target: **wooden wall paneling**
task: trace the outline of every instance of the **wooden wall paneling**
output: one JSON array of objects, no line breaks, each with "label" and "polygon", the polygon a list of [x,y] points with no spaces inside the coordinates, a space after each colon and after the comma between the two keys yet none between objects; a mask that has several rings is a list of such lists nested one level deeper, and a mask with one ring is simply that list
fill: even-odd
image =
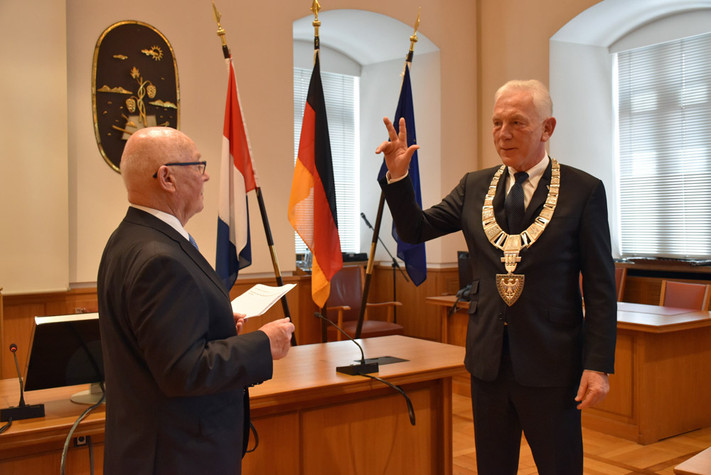
[{"label": "wooden wall paneling", "polygon": [[622,301],[655,305],[659,303],[661,284],[663,279],[707,284],[711,283],[711,266],[697,265],[692,262],[662,259],[658,260],[650,259],[615,263],[616,267],[627,268],[626,282]]},{"label": "wooden wall paneling", "polygon": [[0,379],[4,377],[3,372],[5,353],[6,352],[2,350],[5,346],[4,320],[3,310],[4,308],[2,291],[2,287],[0,287],[0,345],[2,345],[2,348],[0,348]]},{"label": "wooden wall paneling", "polygon": [[[18,295],[4,296],[3,324],[4,328],[2,346],[0,350],[4,352],[8,349],[10,344],[15,343],[18,347],[17,354],[20,370],[24,373],[27,360],[34,316],[46,316],[47,301],[56,301],[56,296],[52,294],[34,294],[29,296]],[[16,378],[17,374],[13,358],[5,357],[2,364],[2,378]]]},{"label": "wooden wall paneling", "polygon": [[[401,273],[397,272],[396,291],[396,300],[402,302],[403,306],[397,309],[397,321],[404,326],[406,335],[440,342],[441,336],[441,325],[437,308],[426,304],[425,298],[429,296],[444,295],[454,293],[458,290],[458,272],[455,267],[447,268],[428,269],[428,277],[418,288],[411,282],[406,282]],[[369,302],[379,302],[392,300],[393,295],[392,272],[392,267],[385,265],[377,265],[374,269],[369,296]],[[386,318],[384,309],[380,314],[376,312],[369,313],[370,318],[382,319]]]},{"label": "wooden wall paneling", "polygon": [[626,278],[625,291],[624,289],[623,301],[629,302],[655,305],[659,303],[659,297],[661,289],[661,278],[631,276],[628,274]]}]

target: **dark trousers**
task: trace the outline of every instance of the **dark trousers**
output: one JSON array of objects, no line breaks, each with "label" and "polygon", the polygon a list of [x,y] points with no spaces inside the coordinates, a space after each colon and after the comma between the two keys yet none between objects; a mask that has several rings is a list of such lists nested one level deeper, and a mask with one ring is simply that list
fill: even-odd
[{"label": "dark trousers", "polygon": [[525,435],[540,475],[574,475],[583,473],[583,453],[580,411],[576,407],[575,397],[578,387],[552,388],[526,387],[516,383],[509,355],[507,342],[505,342],[500,371],[496,381],[484,381],[471,377],[471,384],[477,466],[479,475],[517,475],[522,430]]}]

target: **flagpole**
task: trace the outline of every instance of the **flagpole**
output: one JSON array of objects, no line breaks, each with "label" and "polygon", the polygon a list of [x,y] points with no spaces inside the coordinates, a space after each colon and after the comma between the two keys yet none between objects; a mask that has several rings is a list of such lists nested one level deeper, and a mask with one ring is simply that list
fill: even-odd
[{"label": "flagpole", "polygon": [[[370,284],[373,272],[375,253],[377,245],[384,207],[385,200],[383,192],[381,191],[377,214],[373,231],[373,236],[367,266],[359,316],[355,334],[356,340],[361,337],[363,323],[368,299]],[[414,54],[414,45],[418,40],[417,33],[420,23],[420,16],[421,8],[420,6],[414,27],[414,31],[410,38],[410,47],[405,62],[404,68],[407,68],[412,62]],[[396,278],[394,276],[393,283],[393,294],[395,299]],[[396,309],[393,309],[394,313],[394,317],[396,320]]]},{"label": "flagpole", "polygon": [[[320,50],[320,44],[319,29],[321,25],[321,21],[318,19],[318,15],[321,8],[320,4],[318,0],[313,0],[312,5],[310,9],[314,15],[314,19],[312,25],[314,28],[314,64],[315,64],[317,56]],[[327,342],[327,326],[326,321],[322,319],[321,322],[321,327],[322,341]],[[326,318],[328,318],[327,306],[325,304],[320,309],[321,314]]]},{"label": "flagpole", "polygon": [[[274,270],[277,285],[282,286],[284,284],[279,265],[272,234],[264,201],[260,186],[256,184],[255,190],[267,242]],[[221,25],[221,15],[218,11],[213,0],[212,5],[215,18],[218,27],[217,34],[221,40],[224,58],[228,60],[231,59],[231,54],[225,38],[226,33],[224,29]],[[281,297],[281,302],[285,318],[291,319],[290,312],[286,295]],[[291,346],[297,346],[295,333],[291,334]]]}]

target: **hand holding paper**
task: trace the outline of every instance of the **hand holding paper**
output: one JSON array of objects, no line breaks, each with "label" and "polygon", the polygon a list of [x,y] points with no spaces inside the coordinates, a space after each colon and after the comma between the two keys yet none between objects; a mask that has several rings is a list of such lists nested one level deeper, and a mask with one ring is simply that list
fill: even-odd
[{"label": "hand holding paper", "polygon": [[287,284],[277,287],[257,284],[244,293],[232,300],[232,308],[234,312],[244,314],[246,318],[262,315],[289,291],[294,288],[297,284]]}]

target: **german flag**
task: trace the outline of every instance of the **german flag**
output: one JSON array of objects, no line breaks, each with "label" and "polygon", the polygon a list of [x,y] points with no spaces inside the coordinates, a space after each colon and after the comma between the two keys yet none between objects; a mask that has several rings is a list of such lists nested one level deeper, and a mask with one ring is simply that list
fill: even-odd
[{"label": "german flag", "polygon": [[343,265],[337,220],[335,186],[326,111],[320,72],[319,53],[316,49],[314,66],[310,81],[304,113],[297,160],[294,172],[288,210],[288,217],[291,224],[312,253],[312,299],[321,309],[330,295],[330,280]]}]

